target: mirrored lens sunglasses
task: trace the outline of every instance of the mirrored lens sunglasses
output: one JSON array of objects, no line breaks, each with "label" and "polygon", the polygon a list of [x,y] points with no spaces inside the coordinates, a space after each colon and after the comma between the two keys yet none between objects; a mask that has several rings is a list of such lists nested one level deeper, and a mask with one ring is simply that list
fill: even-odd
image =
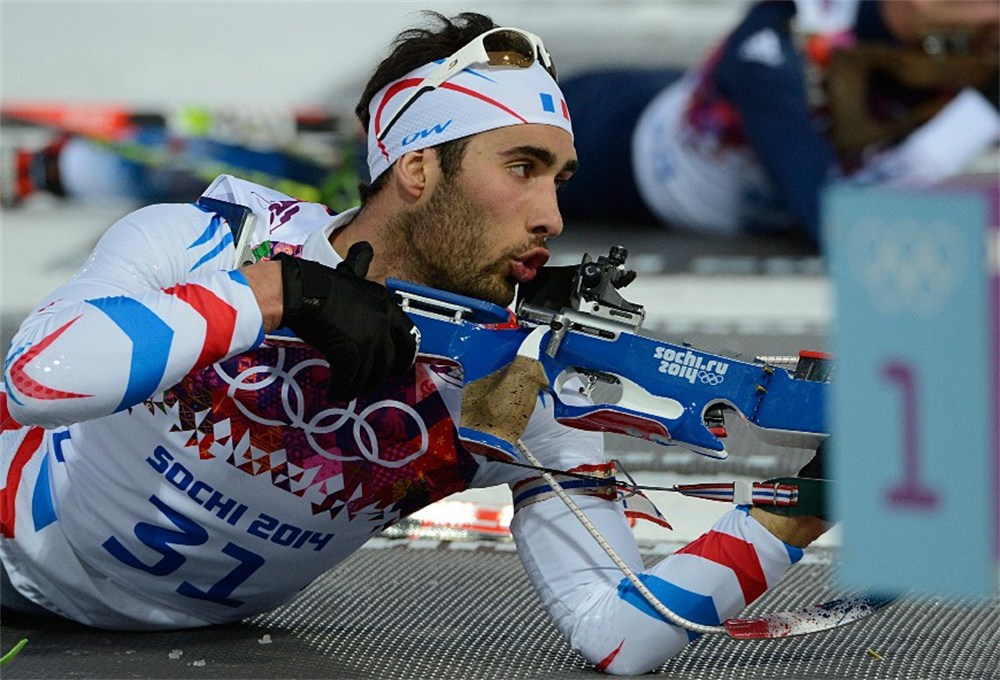
[{"label": "mirrored lens sunglasses", "polygon": [[415,100],[425,93],[434,90],[470,66],[481,64],[497,67],[530,68],[537,60],[555,80],[557,76],[552,59],[538,36],[518,28],[498,27],[482,34],[446,59],[424,79],[420,86],[414,89],[392,115],[376,136],[379,141],[384,140],[391,128]]}]

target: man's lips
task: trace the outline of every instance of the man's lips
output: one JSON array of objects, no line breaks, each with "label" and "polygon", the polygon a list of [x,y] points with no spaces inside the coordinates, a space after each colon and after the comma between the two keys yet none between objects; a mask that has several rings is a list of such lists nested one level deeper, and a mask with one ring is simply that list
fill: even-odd
[{"label": "man's lips", "polygon": [[512,260],[511,271],[513,278],[520,283],[527,283],[534,279],[538,270],[546,264],[549,258],[549,253],[547,249],[542,247],[537,247],[518,257]]}]

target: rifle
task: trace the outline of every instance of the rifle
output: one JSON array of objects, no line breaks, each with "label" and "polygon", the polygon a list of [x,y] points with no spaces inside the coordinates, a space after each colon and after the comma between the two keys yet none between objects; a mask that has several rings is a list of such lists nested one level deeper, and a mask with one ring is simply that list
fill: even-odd
[{"label": "rifle", "polygon": [[[580,265],[542,268],[532,283],[521,285],[515,314],[495,304],[391,278],[386,283],[421,332],[419,353],[438,357],[462,366],[463,387],[486,380],[526,357],[540,364],[547,386],[542,389],[554,400],[554,416],[558,422],[577,428],[622,434],[669,446],[683,446],[695,452],[716,458],[726,458],[724,412],[737,411],[759,438],[774,444],[815,449],[828,435],[825,422],[826,387],[833,372],[829,357],[817,352],[801,352],[792,372],[766,357],[747,363],[641,334],[644,307],[627,301],[617,291],[635,279],[635,273],[625,269],[627,250],[617,245],[595,260],[585,254]],[[560,495],[654,609],[674,624],[699,633],[724,633],[739,639],[779,638],[828,630],[863,619],[895,601],[894,597],[862,593],[795,611],[729,619],[720,626],[705,626],[686,619],[665,607],[626,566],[565,494]],[[517,436],[503,437],[465,425],[464,411],[458,437],[473,451],[537,467],[554,490],[560,487],[556,479],[538,462]],[[822,501],[801,503],[792,485],[824,483],[820,480],[782,478],[772,481],[774,510],[786,514],[818,514]],[[583,406],[564,403],[558,393],[571,379],[592,403]],[[780,500],[781,489],[793,493],[794,500]],[[503,399],[510,393],[494,393],[486,398]],[[702,497],[726,500],[712,493]]]},{"label": "rifle", "polygon": [[[386,284],[421,332],[419,352],[461,366],[463,387],[480,383],[527,357],[541,367],[557,421],[576,428],[624,434],[666,445],[679,445],[716,458],[726,458],[722,412],[737,410],[758,436],[772,443],[813,448],[827,436],[824,421],[825,387],[832,372],[829,360],[819,353],[801,352],[794,373],[766,361],[744,362],[639,334],[644,308],[622,298],[618,292],[636,277],[624,267],[628,251],[617,245],[595,261],[585,254],[579,266],[542,268],[530,284],[522,285],[515,313],[492,303],[392,278]],[[465,398],[458,438],[474,452],[535,467],[654,609],[673,624],[698,633],[724,633],[739,639],[779,638],[828,630],[865,618],[893,602],[895,598],[861,593],[799,610],[724,621],[721,626],[708,626],[691,621],[668,609],[634,574],[585,517],[548,469],[543,468],[521,441],[519,431],[506,438],[465,424]],[[769,505],[800,508],[784,514],[817,514],[822,502],[800,505],[797,490],[779,486],[782,481],[818,483],[822,480],[778,480],[774,481]],[[560,386],[572,379],[593,402],[585,406],[564,403],[558,396]],[[237,238],[238,263],[246,260],[250,242]],[[618,387],[616,398],[602,400],[598,387]],[[503,399],[509,395],[493,393],[486,398]],[[536,395],[528,395],[527,406],[534,405]],[[726,500],[713,492],[703,497]],[[795,493],[782,500],[782,492]]]},{"label": "rifle", "polygon": [[[549,387],[545,390],[553,400],[556,421],[575,428],[614,433],[645,439],[666,446],[683,446],[699,454],[726,459],[724,413],[735,410],[761,440],[777,445],[814,449],[827,435],[825,420],[826,389],[831,373],[830,359],[818,352],[801,352],[793,372],[768,360],[742,361],[641,334],[645,308],[624,299],[618,291],[636,278],[634,273],[625,269],[627,249],[617,245],[595,260],[585,254],[580,265],[542,268],[532,282],[521,286],[515,314],[495,304],[391,278],[386,283],[421,332],[420,353],[443,358],[462,366],[464,386],[502,370],[526,353],[540,363]],[[459,427],[459,438],[476,450],[506,460],[523,460],[512,441],[468,427]],[[585,406],[561,401],[559,391],[569,382],[593,402]]]}]

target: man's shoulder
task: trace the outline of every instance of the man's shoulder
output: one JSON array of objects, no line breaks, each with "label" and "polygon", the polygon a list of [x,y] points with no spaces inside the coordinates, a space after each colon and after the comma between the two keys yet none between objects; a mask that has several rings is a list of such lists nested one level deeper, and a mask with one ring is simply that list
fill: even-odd
[{"label": "man's shoulder", "polygon": [[219,175],[204,192],[203,196],[249,208],[254,213],[258,240],[277,240],[289,243],[301,243],[313,232],[329,223],[335,214],[329,207],[324,204],[300,200],[272,188],[229,175]]},{"label": "man's shoulder", "polygon": [[227,174],[222,174],[215,179],[202,194],[203,196],[251,207],[253,202],[273,202],[296,201],[293,197],[266,186]]}]

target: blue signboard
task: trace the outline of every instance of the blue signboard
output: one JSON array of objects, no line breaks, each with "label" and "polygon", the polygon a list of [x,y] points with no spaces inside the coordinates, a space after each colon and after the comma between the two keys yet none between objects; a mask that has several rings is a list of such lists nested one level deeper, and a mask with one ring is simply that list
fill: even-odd
[{"label": "blue signboard", "polygon": [[996,248],[995,232],[989,231],[990,198],[979,191],[906,193],[890,189],[840,186],[829,190],[825,202],[826,246],[834,289],[835,319],[830,340],[836,362],[829,416],[833,434],[830,466],[837,483],[832,505],[836,517],[843,521],[843,561],[837,576],[847,586],[889,591],[908,591],[959,596],[987,596],[996,592],[998,573],[997,447],[996,338],[997,311],[990,248]]}]

